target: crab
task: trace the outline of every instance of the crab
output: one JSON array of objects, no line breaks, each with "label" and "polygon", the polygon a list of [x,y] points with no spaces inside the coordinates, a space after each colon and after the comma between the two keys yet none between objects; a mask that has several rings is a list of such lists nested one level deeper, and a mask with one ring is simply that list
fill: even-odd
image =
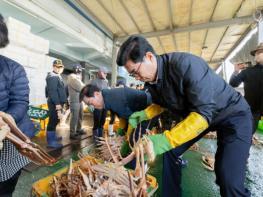
[{"label": "crab", "polygon": [[32,142],[17,126],[14,120],[11,115],[1,112],[0,114],[0,118],[9,126],[7,127],[1,127],[1,129],[8,129],[7,134],[5,138],[6,139],[12,142],[16,147],[20,153],[28,158],[33,162],[38,165],[53,165],[56,161],[56,159],[51,156],[47,153],[37,144]]},{"label": "crab", "polygon": [[214,171],[215,158],[213,156],[209,155],[203,155],[202,158],[202,164],[206,169],[210,171]]}]

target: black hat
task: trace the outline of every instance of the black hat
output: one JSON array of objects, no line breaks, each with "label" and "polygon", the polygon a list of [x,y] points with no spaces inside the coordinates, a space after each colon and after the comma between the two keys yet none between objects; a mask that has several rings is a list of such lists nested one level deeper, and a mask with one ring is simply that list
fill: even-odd
[{"label": "black hat", "polygon": [[84,68],[81,68],[83,67],[79,64],[74,64],[73,67],[73,72],[76,73],[81,73],[83,69],[84,70]]},{"label": "black hat", "polygon": [[260,50],[261,51],[263,51],[263,43],[260,43],[255,50],[253,50],[249,53],[253,56],[255,56],[255,53]]},{"label": "black hat", "polygon": [[124,79],[121,79],[117,80],[116,86],[120,86],[121,85],[126,86],[126,80]]}]

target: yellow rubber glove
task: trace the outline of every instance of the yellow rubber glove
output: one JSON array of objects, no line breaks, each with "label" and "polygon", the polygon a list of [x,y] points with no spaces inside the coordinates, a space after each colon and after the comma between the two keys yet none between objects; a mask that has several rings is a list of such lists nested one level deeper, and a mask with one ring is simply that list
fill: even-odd
[{"label": "yellow rubber glove", "polygon": [[129,124],[130,124],[132,128],[136,128],[139,123],[145,120],[148,120],[153,118],[163,112],[163,107],[162,109],[159,105],[153,104],[152,104],[144,110],[136,112],[133,113],[129,118]]},{"label": "yellow rubber glove", "polygon": [[207,121],[203,116],[198,113],[194,112],[191,112],[184,120],[179,123],[169,131],[168,130],[164,132],[164,134],[170,143],[172,147],[176,147],[185,143],[193,139],[203,132],[209,126]]},{"label": "yellow rubber glove", "polygon": [[119,127],[117,128],[125,129],[127,124],[127,123],[126,119],[122,118],[119,118]]},{"label": "yellow rubber glove", "polygon": [[164,153],[191,140],[198,136],[200,134],[206,129],[208,128],[208,124],[206,119],[201,115],[195,112],[191,112],[184,120],[179,123],[169,131],[170,130],[166,130],[164,133],[160,134],[152,135],[145,137],[146,138],[144,141],[144,145],[147,145],[151,153],[147,155],[149,156],[147,157],[152,158],[148,161],[152,162],[156,156]]},{"label": "yellow rubber glove", "polygon": [[129,141],[130,137],[131,134],[134,129],[132,128],[130,124],[129,123],[128,128],[126,134],[126,140]]},{"label": "yellow rubber glove", "polygon": [[147,120],[151,119],[160,114],[165,110],[160,106],[156,104],[153,104],[149,106],[144,110],[146,114],[147,118]]}]

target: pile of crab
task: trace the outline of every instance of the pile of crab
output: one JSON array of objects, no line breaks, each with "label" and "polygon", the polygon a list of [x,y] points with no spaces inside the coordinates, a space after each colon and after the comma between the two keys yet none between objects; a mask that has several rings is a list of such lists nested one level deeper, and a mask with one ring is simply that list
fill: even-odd
[{"label": "pile of crab", "polygon": [[93,150],[95,150],[94,155],[97,158],[99,158],[103,160],[103,161],[114,162],[114,159],[121,160],[122,158],[120,151],[122,145],[125,140],[125,137],[123,136],[118,136],[110,137],[106,136],[104,137],[99,137],[97,141],[98,142],[97,147]]},{"label": "pile of crab", "polygon": [[[154,159],[150,157],[151,150],[147,149],[147,139],[144,139],[145,143],[138,143],[133,147],[133,151],[126,158],[122,158],[119,153],[117,154],[112,150],[112,146],[107,136],[104,141],[108,149],[108,153],[111,157],[111,162],[98,162],[92,157],[79,154],[80,160],[74,166],[71,161],[68,172],[58,177],[54,176],[51,184],[50,196],[57,197],[61,196],[62,197],[80,196],[84,197],[89,196],[110,196],[114,197],[121,196],[130,196],[134,197],[141,196],[148,196],[147,189],[151,184],[151,179],[148,180],[146,174],[147,171],[144,158],[146,153],[149,159]],[[136,159],[136,167],[133,172],[123,167],[133,159]]]}]

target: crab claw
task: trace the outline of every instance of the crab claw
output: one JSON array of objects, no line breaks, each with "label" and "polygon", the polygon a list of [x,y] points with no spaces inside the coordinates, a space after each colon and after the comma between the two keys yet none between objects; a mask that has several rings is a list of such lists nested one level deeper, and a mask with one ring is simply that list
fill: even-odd
[{"label": "crab claw", "polygon": [[20,153],[28,158],[33,162],[38,165],[49,165],[47,166],[53,165],[56,161],[56,159],[51,156],[39,147],[34,145],[33,147],[32,144],[29,143],[29,144],[23,141],[12,133],[8,133],[8,134],[6,137],[6,139],[10,140],[17,148]]},{"label": "crab claw", "polygon": [[51,165],[55,163],[56,159],[52,157],[47,153],[38,145],[32,142],[17,126],[13,118],[8,114],[2,112],[1,111],[0,116],[10,129],[10,132],[8,132],[5,138],[12,142],[16,147],[21,154],[27,157],[31,160],[38,165]]},{"label": "crab claw", "polygon": [[153,163],[155,160],[156,156],[154,151],[154,147],[152,141],[145,135],[144,135],[140,143],[142,144],[145,152],[147,156],[147,163]]}]

